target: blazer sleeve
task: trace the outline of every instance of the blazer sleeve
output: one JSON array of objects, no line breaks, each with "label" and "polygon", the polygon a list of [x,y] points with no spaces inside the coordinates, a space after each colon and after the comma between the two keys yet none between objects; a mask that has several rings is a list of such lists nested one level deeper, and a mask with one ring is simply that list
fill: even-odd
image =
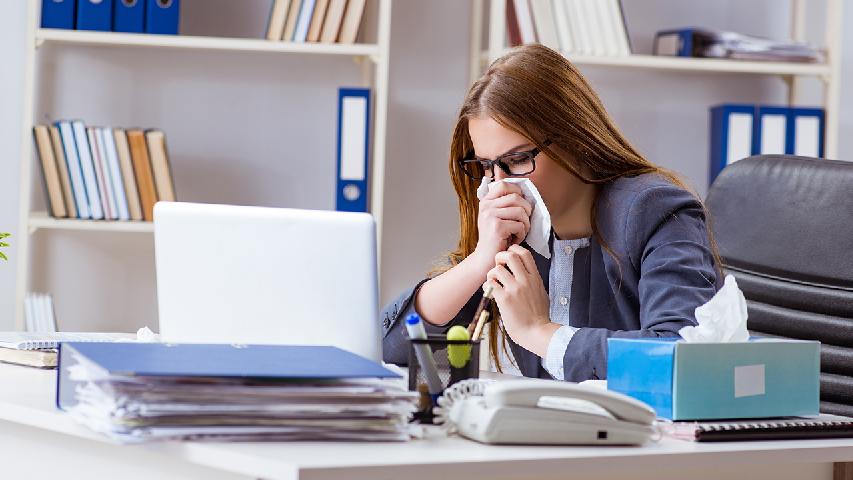
[{"label": "blazer sleeve", "polygon": [[623,264],[622,268],[632,268],[639,273],[638,291],[639,301],[639,330],[610,330],[602,328],[581,328],[573,335],[564,357],[565,380],[580,381],[592,378],[607,378],[607,338],[676,337],[682,327],[696,324],[693,310],[711,299],[718,289],[718,280],[708,235],[704,210],[700,202],[690,193],[673,185],[651,187],[638,193],[631,204],[625,223],[624,236],[629,265]]},{"label": "blazer sleeve", "polygon": [[[393,301],[384,307],[381,316],[383,336],[383,360],[388,363],[393,363],[399,365],[408,365],[409,347],[408,336],[403,322],[411,313],[418,313],[415,308],[415,298],[423,284],[430,279],[422,280],[412,287],[405,291]],[[454,325],[460,325],[467,326],[473,317],[482,295],[482,289],[477,290],[451,321],[443,325],[439,326],[424,322],[427,334],[439,334],[443,335]]]}]

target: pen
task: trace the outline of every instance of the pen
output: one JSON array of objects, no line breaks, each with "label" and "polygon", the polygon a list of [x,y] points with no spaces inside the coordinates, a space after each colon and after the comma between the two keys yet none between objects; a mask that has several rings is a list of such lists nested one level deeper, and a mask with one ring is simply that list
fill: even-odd
[{"label": "pen", "polygon": [[470,337],[473,341],[478,337],[474,334],[476,327],[483,312],[486,312],[491,299],[492,289],[492,285],[484,285],[483,289],[484,291],[483,295],[472,319],[467,328]]},{"label": "pen", "polygon": [[475,317],[475,321],[471,321],[474,326],[475,324],[471,337],[472,341],[479,340],[482,332],[483,328],[489,319],[490,314],[489,309],[492,297],[492,288],[490,284],[484,288],[484,293],[481,302],[481,308],[478,308],[479,314]]},{"label": "pen", "polygon": [[[439,377],[436,363],[428,344],[422,343],[412,343],[417,358],[427,382],[430,395],[439,395],[443,389],[442,383]],[[406,319],[406,329],[411,340],[427,340],[427,335],[420,317],[416,314],[411,314]]]}]

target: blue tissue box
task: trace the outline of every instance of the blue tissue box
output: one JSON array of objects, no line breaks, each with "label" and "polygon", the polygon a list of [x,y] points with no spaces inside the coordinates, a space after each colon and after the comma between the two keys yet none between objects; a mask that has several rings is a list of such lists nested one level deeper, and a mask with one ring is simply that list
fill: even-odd
[{"label": "blue tissue box", "polygon": [[674,339],[628,339],[610,338],[608,342],[608,389],[634,397],[652,406],[659,416],[673,420],[696,420],[806,416],[819,415],[819,388],[820,342],[764,338],[752,338],[749,342],[726,343],[688,343]]}]

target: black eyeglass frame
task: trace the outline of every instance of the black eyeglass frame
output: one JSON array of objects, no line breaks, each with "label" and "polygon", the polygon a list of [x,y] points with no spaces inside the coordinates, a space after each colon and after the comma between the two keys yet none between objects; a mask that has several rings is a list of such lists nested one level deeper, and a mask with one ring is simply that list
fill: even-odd
[{"label": "black eyeglass frame", "polygon": [[[509,177],[522,177],[530,174],[535,171],[535,158],[543,150],[537,146],[530,150],[504,153],[493,160],[483,159],[477,157],[471,158],[465,158],[458,161],[459,167],[466,176],[474,180],[481,180],[481,178],[477,178],[469,174],[465,167],[468,164],[479,164],[483,170],[484,175],[487,171],[491,171],[494,178],[494,165],[498,165],[505,174]],[[509,166],[502,160],[511,156],[525,156],[531,163],[532,168],[528,172],[522,173],[512,173]],[[543,143],[543,147],[547,147],[552,143],[549,139]]]}]

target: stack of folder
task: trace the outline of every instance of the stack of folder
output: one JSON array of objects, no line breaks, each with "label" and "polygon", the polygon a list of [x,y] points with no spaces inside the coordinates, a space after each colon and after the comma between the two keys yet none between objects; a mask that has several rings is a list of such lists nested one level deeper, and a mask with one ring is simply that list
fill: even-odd
[{"label": "stack of folder", "polygon": [[408,420],[416,408],[417,395],[407,390],[397,374],[374,362],[334,347],[320,346],[130,344],[65,343],[60,348],[57,405],[82,424],[119,442],[128,443],[158,440],[277,441],[345,440],[352,441],[401,441],[409,439]]}]

